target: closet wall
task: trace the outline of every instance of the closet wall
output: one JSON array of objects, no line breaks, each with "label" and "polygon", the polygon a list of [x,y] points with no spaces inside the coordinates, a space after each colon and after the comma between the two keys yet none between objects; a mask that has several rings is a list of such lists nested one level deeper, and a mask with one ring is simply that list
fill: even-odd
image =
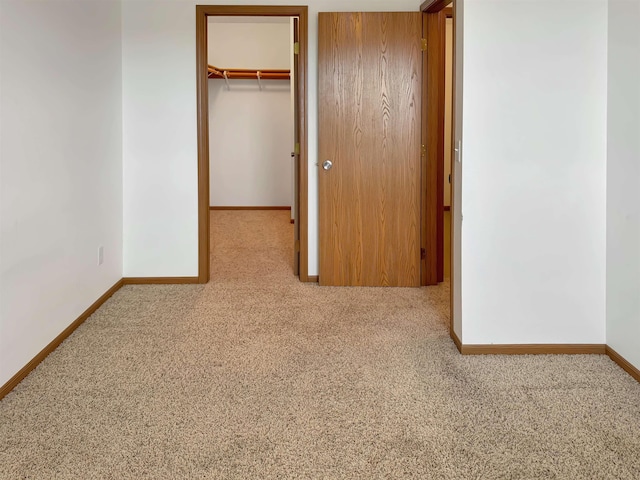
[{"label": "closet wall", "polygon": [[607,210],[606,271],[606,343],[636,367],[640,369],[640,268],[640,138],[640,45],[640,3],[621,0],[609,0],[608,5],[608,16],[607,137],[606,206]]},{"label": "closet wall", "polygon": [[[293,128],[290,81],[281,80],[263,80],[261,90],[256,80],[229,80],[229,87],[222,79],[209,79],[210,192],[210,206],[291,206],[293,191],[293,160],[290,155],[293,149]],[[267,69],[289,69],[291,60],[290,18],[248,17],[210,17],[208,28],[208,50],[209,64],[222,68]]]}]

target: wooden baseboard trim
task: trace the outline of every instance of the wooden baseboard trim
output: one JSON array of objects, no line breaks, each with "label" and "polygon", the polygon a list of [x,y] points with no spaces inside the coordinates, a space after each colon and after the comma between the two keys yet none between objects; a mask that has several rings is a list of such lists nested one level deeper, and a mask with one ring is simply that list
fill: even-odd
[{"label": "wooden baseboard trim", "polygon": [[637,381],[640,382],[640,369],[636,368],[623,357],[613,349],[606,345],[606,354],[616,363],[631,376]]},{"label": "wooden baseboard trim", "polygon": [[209,209],[212,210],[286,210],[290,211],[292,207],[288,206],[210,206]]},{"label": "wooden baseboard trim", "polygon": [[478,345],[468,345],[462,344],[460,350],[463,355],[515,355],[538,354],[606,354],[606,346],[603,344],[500,344]]},{"label": "wooden baseboard trim", "polygon": [[67,338],[111,296],[122,287],[124,283],[122,278],[110,288],[97,300],[55,338],[5,384],[0,389],[0,401],[8,394],[34,369],[52,352]]},{"label": "wooden baseboard trim", "polygon": [[158,284],[195,284],[199,283],[199,277],[126,277],[122,280],[124,285],[135,285]]},{"label": "wooden baseboard trim", "polygon": [[301,276],[300,280],[301,282],[310,283],[318,283],[319,279],[319,276],[315,275],[316,276],[310,275],[305,278],[302,278]]},{"label": "wooden baseboard trim", "polygon": [[462,344],[459,338],[453,329],[450,329],[450,336],[459,352],[462,353]]}]

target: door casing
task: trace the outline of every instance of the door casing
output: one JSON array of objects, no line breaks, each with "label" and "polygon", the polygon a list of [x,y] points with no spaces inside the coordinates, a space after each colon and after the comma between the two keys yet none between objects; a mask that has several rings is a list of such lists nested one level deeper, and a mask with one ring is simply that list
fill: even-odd
[{"label": "door casing", "polygon": [[[297,117],[300,147],[298,175],[296,179],[298,196],[297,201],[296,229],[299,233],[299,280],[306,283],[311,280],[308,274],[308,167],[307,117],[308,21],[308,6],[238,6],[216,5],[196,5],[196,57],[197,91],[197,132],[198,154],[198,283],[208,283],[210,275],[209,192],[209,117],[207,63],[207,16],[266,16],[297,17],[299,30],[298,74],[294,80],[297,84],[299,110]],[[294,250],[298,247],[295,243]]]}]

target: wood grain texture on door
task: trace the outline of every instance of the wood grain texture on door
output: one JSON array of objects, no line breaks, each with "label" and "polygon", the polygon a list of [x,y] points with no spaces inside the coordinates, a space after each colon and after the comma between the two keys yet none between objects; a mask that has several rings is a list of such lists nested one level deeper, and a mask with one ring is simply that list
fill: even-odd
[{"label": "wood grain texture on door", "polygon": [[[420,286],[420,213],[421,143],[422,17],[419,12],[366,13],[319,13],[319,197],[320,285],[381,286]],[[334,163],[330,170],[323,169],[325,159]]]},{"label": "wood grain texture on door", "polygon": [[444,12],[423,14],[423,26],[427,43],[426,60],[423,67],[423,118],[427,120],[423,124],[423,143],[426,147],[426,155],[423,159],[422,215],[422,246],[425,250],[426,254],[422,264],[422,285],[433,285],[444,280],[444,217],[443,213],[444,197],[444,187],[442,180],[444,173],[444,138],[445,78],[446,16]]}]

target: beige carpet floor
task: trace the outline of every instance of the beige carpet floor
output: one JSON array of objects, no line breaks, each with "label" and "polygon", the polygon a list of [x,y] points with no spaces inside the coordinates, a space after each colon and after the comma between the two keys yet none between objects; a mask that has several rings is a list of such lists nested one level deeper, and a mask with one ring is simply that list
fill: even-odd
[{"label": "beige carpet floor", "polygon": [[448,286],[417,289],[328,288],[299,283],[291,274],[291,229],[286,212],[216,212],[212,214],[213,280],[206,286],[127,286],[118,292],[0,403],[0,479],[33,479],[352,479],[640,479],[640,385],[604,356],[459,356],[447,333]]}]

